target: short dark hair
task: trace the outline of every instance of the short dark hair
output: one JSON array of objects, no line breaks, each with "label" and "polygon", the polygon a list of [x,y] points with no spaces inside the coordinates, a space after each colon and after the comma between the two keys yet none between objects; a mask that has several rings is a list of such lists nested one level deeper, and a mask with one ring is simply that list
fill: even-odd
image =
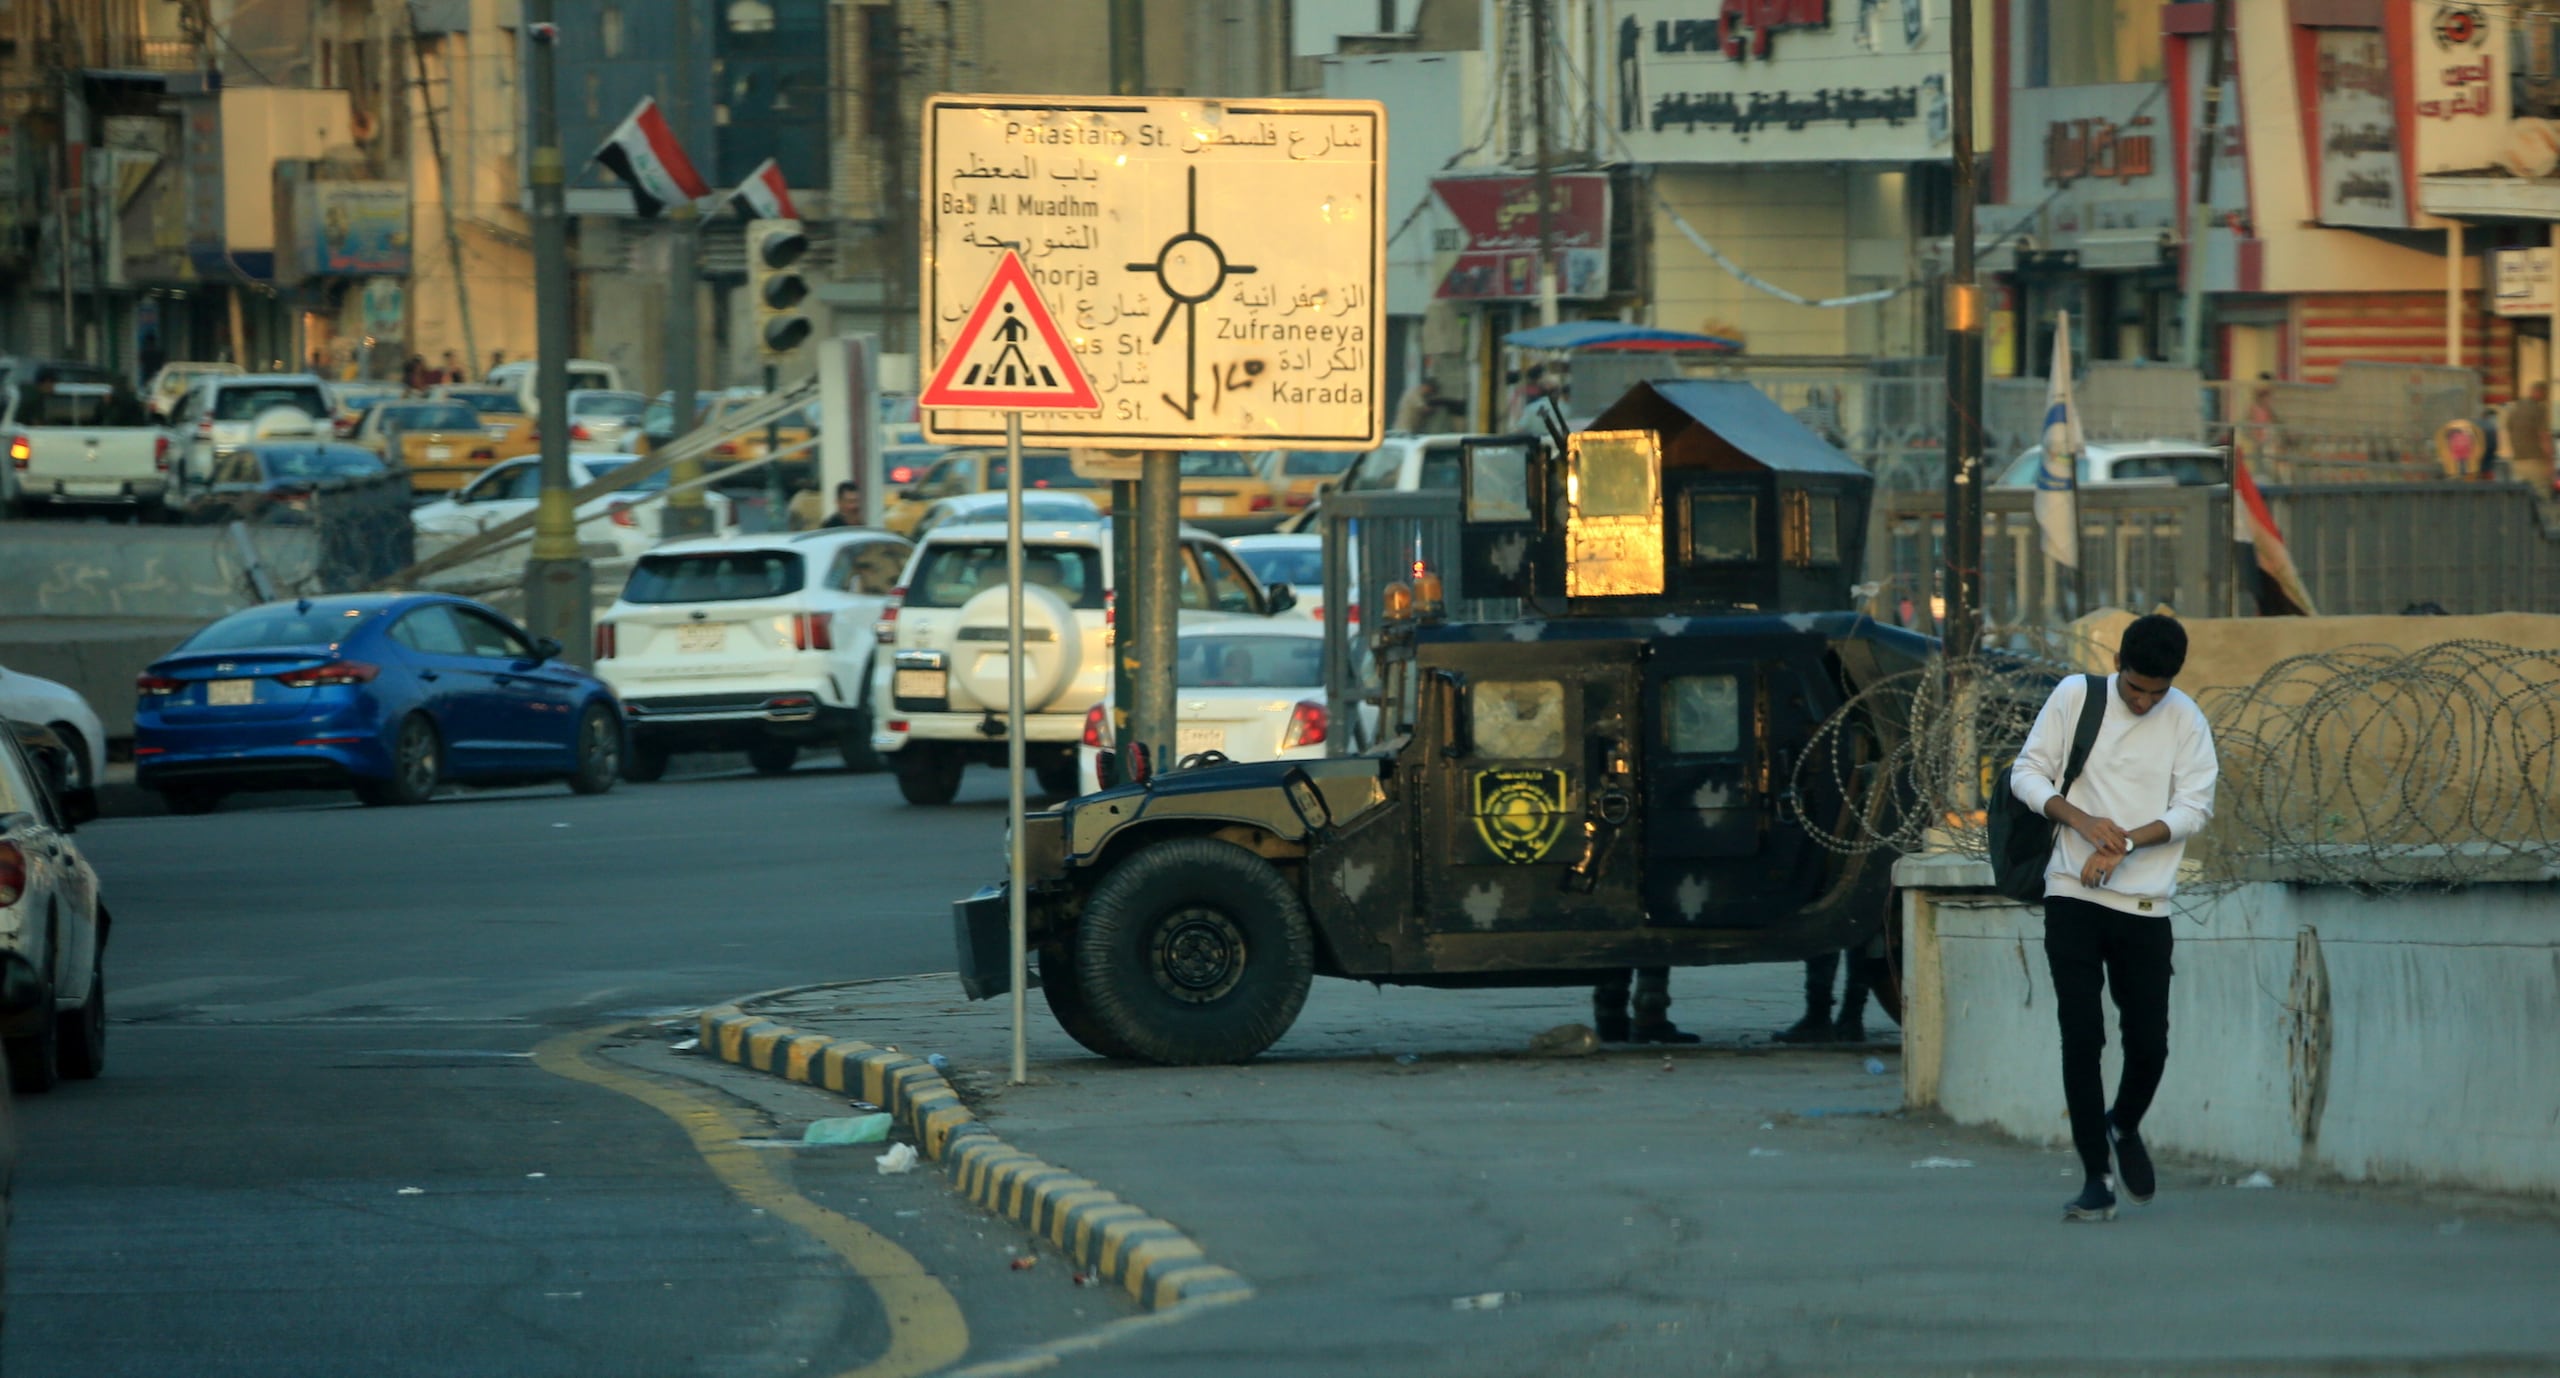
[{"label": "short dark hair", "polygon": [[858,495],[861,490],[859,482],[851,480],[838,482],[835,488],[835,494],[840,497],[850,494]]},{"label": "short dark hair", "polygon": [[2150,614],[2138,618],[2127,627],[2120,642],[2119,661],[2123,669],[2149,677],[2172,679],[2183,669],[2188,647],[2188,636],[2179,620],[2164,614]]}]

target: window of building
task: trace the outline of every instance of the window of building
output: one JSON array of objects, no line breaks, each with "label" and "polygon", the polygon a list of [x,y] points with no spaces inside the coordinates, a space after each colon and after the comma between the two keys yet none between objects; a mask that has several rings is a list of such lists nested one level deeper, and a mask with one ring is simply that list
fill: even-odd
[{"label": "window of building", "polygon": [[2026,85],[2036,87],[2156,82],[2163,79],[2162,11],[2167,0],[2027,0],[2025,44]]}]

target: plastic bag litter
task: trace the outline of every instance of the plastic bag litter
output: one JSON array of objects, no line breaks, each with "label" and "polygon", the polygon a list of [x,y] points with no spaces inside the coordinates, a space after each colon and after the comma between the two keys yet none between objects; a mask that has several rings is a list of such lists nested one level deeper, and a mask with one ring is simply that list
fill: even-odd
[{"label": "plastic bag litter", "polygon": [[2232,1183],[2234,1187],[2244,1189],[2273,1189],[2276,1185],[2275,1180],[2262,1169]]},{"label": "plastic bag litter", "polygon": [[1881,1059],[1874,1057],[1868,1057],[1864,1063],[1864,1070],[1871,1075],[1884,1075],[1888,1070],[1886,1065]]},{"label": "plastic bag litter", "polygon": [[1492,1310],[1522,1301],[1522,1293],[1514,1292],[1488,1292],[1454,1298],[1450,1308],[1455,1311]]},{"label": "plastic bag litter", "polygon": [[688,1037],[671,1045],[674,1051],[685,1052],[697,1050],[700,1045],[699,1037]]},{"label": "plastic bag litter", "polygon": [[937,1053],[928,1055],[926,1061],[937,1072],[947,1076],[950,1071],[950,1063],[944,1055]]},{"label": "plastic bag litter", "polygon": [[1940,1156],[1930,1156],[1911,1162],[1912,1169],[1961,1169],[1975,1167],[1973,1160]]},{"label": "plastic bag litter", "polygon": [[824,1119],[812,1122],[805,1128],[802,1140],[803,1144],[835,1146],[880,1142],[887,1140],[894,1118],[885,1112],[862,1116]]},{"label": "plastic bag litter", "polygon": [[1576,1023],[1557,1026],[1532,1037],[1527,1049],[1532,1055],[1552,1057],[1574,1057],[1590,1055],[1600,1050],[1601,1042],[1595,1030],[1587,1025]]},{"label": "plastic bag litter", "polygon": [[888,1152],[876,1157],[875,1162],[878,1172],[884,1175],[897,1175],[913,1171],[919,1162],[919,1156],[912,1145],[902,1143],[894,1145]]},{"label": "plastic bag litter", "polygon": [[1748,1156],[1758,1158],[1784,1156],[1784,1151],[1780,1150],[1754,1147],[1749,1150]]},{"label": "plastic bag litter", "polygon": [[396,1194],[404,1196],[413,1196],[426,1194],[423,1188],[411,1186],[398,1189]]}]

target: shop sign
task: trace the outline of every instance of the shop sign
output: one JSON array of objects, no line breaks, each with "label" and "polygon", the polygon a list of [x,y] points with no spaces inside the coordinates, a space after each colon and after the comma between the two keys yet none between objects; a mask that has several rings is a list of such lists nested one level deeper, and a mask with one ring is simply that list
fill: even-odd
[{"label": "shop sign", "polygon": [[2509,25],[2504,16],[2474,4],[2442,4],[2420,8],[2420,30],[2412,43],[2413,131],[2417,175],[2482,170],[2504,164],[2527,175],[2535,174],[2517,167],[2519,141],[2529,156],[2533,120],[2518,121],[2507,62]]},{"label": "shop sign", "polygon": [[2392,73],[2381,32],[2375,30],[2320,29],[2315,52],[2319,153],[2319,220],[2324,224],[2378,228],[2406,228],[2408,215],[2401,160],[2401,136],[2393,108]]},{"label": "shop sign", "polygon": [[1698,0],[1629,0],[1614,27],[1613,119],[1631,161],[1673,163],[1827,162],[1911,162],[1943,157],[1950,142],[1946,0],[1748,0],[1723,0],[1707,15]]},{"label": "shop sign", "polygon": [[307,183],[309,211],[303,215],[306,273],[313,276],[369,276],[410,272],[409,196],[405,183],[382,181],[319,181]]},{"label": "shop sign", "polygon": [[[1437,297],[1466,300],[1533,299],[1539,296],[1536,267],[1539,220],[1535,178],[1521,176],[1440,178],[1433,181],[1433,190],[1460,224],[1463,240],[1458,259],[1442,279]],[[1608,292],[1609,178],[1601,174],[1562,174],[1549,178],[1548,233],[1556,252],[1559,297],[1597,299]]]},{"label": "shop sign", "polygon": [[2553,249],[2546,247],[2498,249],[2492,254],[2493,306],[2497,316],[2546,317],[2560,309],[2560,299],[2555,299]]},{"label": "shop sign", "polygon": [[192,256],[220,258],[226,247],[225,195],[221,106],[219,94],[189,97],[182,101],[182,158],[184,173],[187,246]]},{"label": "shop sign", "polygon": [[2110,85],[2024,89],[2014,93],[2011,113],[2013,172],[2020,190],[2036,189],[2032,202],[2041,212],[2032,231],[2042,249],[2078,249],[2088,237],[2119,245],[2138,239],[2152,239],[2179,224],[2168,111],[2156,88]]}]

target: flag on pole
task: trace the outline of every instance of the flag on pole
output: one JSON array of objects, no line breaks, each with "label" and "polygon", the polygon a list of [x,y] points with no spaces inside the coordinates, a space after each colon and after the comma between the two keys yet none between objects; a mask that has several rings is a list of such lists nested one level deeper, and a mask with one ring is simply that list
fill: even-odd
[{"label": "flag on pole", "polygon": [[2315,607],[2301,579],[2270,510],[2254,480],[2243,449],[2235,437],[2232,455],[2234,534],[2246,563],[2235,562],[2235,578],[2250,578],[2261,615],[2317,616]]},{"label": "flag on pole", "polygon": [[2058,313],[2043,430],[2041,467],[2037,475],[2033,505],[2044,553],[2058,564],[2075,569],[2079,566],[2079,525],[2077,509],[2076,477],[2084,443],[2073,391],[2068,312]]},{"label": "flag on pole", "polygon": [[737,187],[731,191],[728,201],[729,208],[736,217],[743,220],[768,219],[800,219],[777,161],[769,157]]},{"label": "flag on pole", "polygon": [[630,188],[638,215],[654,219],[666,205],[682,200],[697,200],[707,195],[709,189],[678,142],[653,98],[645,98],[599,149],[592,159],[622,179]]}]

